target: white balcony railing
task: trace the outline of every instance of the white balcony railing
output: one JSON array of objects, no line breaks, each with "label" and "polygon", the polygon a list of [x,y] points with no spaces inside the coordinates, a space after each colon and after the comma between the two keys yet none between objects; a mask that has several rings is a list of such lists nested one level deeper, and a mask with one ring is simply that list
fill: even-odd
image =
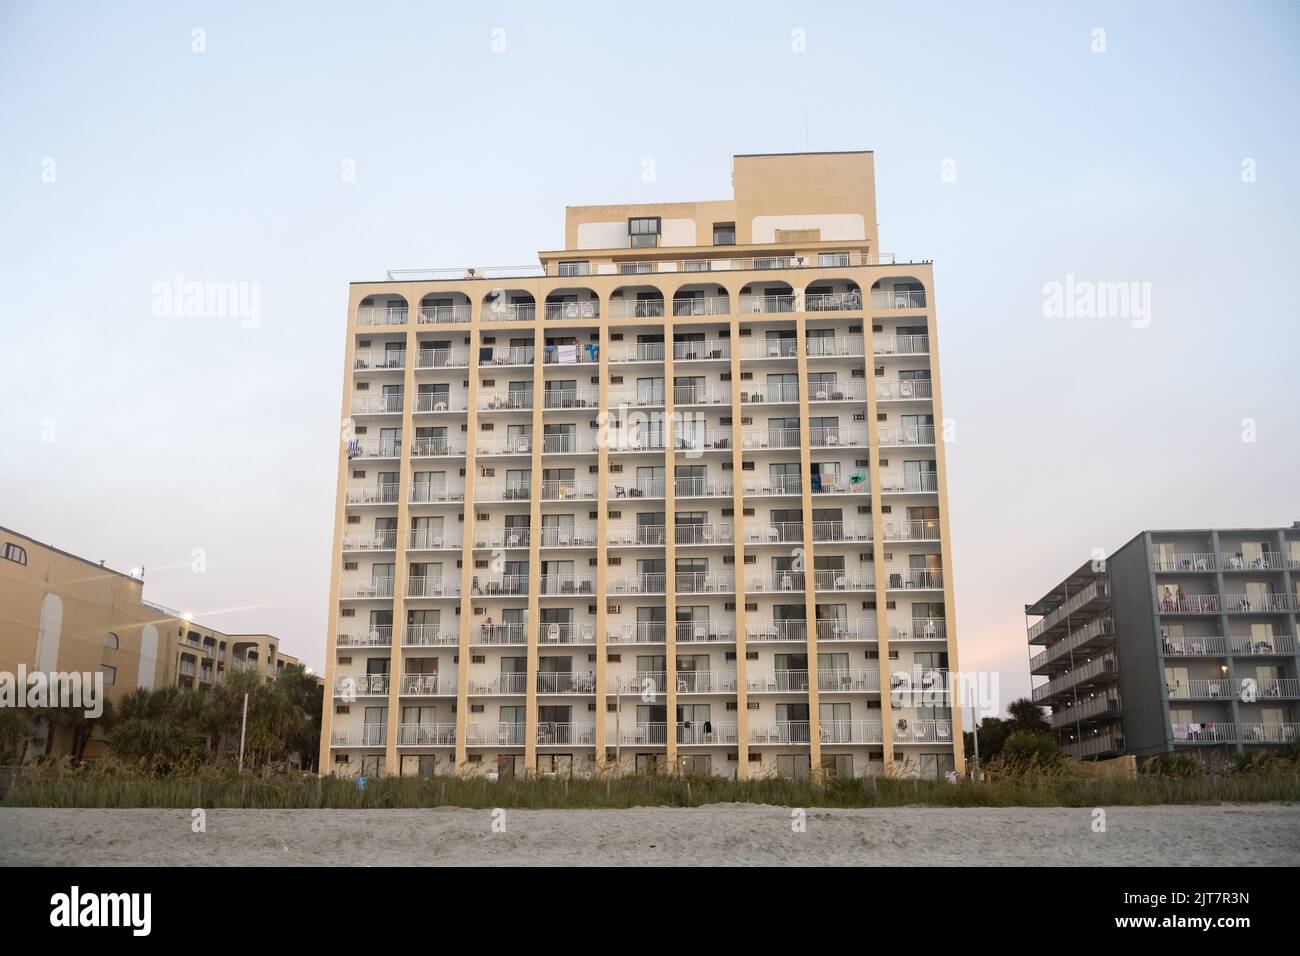
[{"label": "white balcony railing", "polygon": [[390,647],[392,642],[392,627],[388,625],[374,625],[368,629],[346,632],[341,632],[336,635],[336,647],[343,648]]},{"label": "white balcony railing", "polygon": [[358,349],[354,354],[353,366],[354,370],[401,370],[405,368],[405,348],[400,349]]},{"label": "white balcony railing", "polygon": [[460,550],[463,546],[463,536],[459,529],[426,528],[424,529],[412,529],[408,534],[408,549],[415,550]]},{"label": "white balcony railing", "polygon": [[387,724],[364,724],[359,726],[335,730],[331,734],[331,745],[337,747],[385,747],[387,742]]},{"label": "white balcony railing", "polygon": [[434,624],[408,624],[405,629],[403,639],[403,645],[410,646],[426,647],[430,646],[451,647],[457,646],[459,642],[459,631],[455,629],[448,629]]},{"label": "white balcony railing", "polygon": [[468,303],[460,304],[433,306],[421,306],[416,324],[433,324],[438,325],[445,324],[466,323],[470,321],[471,307]]},{"label": "white balcony railing", "polygon": [[446,598],[460,596],[460,578],[412,575],[407,578],[406,598]]},{"label": "white balcony railing", "polygon": [[924,290],[895,289],[872,289],[871,294],[872,309],[899,309],[922,308],[927,304]]},{"label": "white balcony railing", "polygon": [[917,473],[891,474],[881,474],[880,478],[882,494],[902,494],[935,493],[938,489],[937,472],[921,472]]},{"label": "white balcony railing", "polygon": [[451,747],[456,745],[456,725],[452,723],[404,723],[399,725],[399,746],[430,747]]},{"label": "white balcony railing", "polygon": [[418,674],[403,674],[401,680],[400,693],[405,696],[449,696],[457,694],[456,679],[454,675],[447,675],[424,673]]},{"label": "white balcony railing", "polygon": [[414,412],[422,413],[463,412],[467,410],[467,396],[464,392],[429,392],[417,394]]},{"label": "white balcony railing", "polygon": [[393,326],[403,326],[407,324],[408,310],[405,305],[397,306],[362,307],[358,309],[356,325],[360,327]]},{"label": "white balcony railing", "polygon": [[469,366],[469,350],[463,349],[421,348],[418,353],[417,364],[417,369],[452,368],[464,368]]},{"label": "white balcony railing", "polygon": [[385,551],[396,549],[397,531],[393,529],[388,530],[376,529],[369,531],[353,531],[344,533],[342,545],[344,551]]},{"label": "white balcony railing", "polygon": [[912,380],[877,382],[876,387],[876,396],[879,401],[929,400],[933,398],[932,383],[929,379],[919,380]]},{"label": "white balcony railing", "polygon": [[445,484],[428,482],[417,482],[411,486],[409,503],[416,504],[449,503],[463,502],[465,498],[464,486],[449,486]]},{"label": "white balcony railing", "polygon": [[359,395],[353,398],[351,404],[351,414],[356,415],[399,415],[403,412],[404,396],[400,394]]},{"label": "white balcony railing", "polygon": [[925,334],[912,334],[910,335],[883,335],[873,336],[872,342],[873,354],[877,356],[893,356],[928,355],[930,351],[929,336]]},{"label": "white balcony railing", "polygon": [[576,624],[542,623],[538,629],[538,644],[543,645],[595,644],[595,624]]},{"label": "white balcony railing", "polygon": [[344,698],[354,697],[387,695],[390,687],[390,674],[360,674],[337,678],[335,684],[335,695]]},{"label": "white balcony railing", "polygon": [[380,577],[371,579],[344,579],[340,581],[339,595],[341,599],[391,599],[394,594],[394,579],[390,577]]},{"label": "white balcony railing", "polygon": [[935,428],[931,425],[881,425],[878,430],[879,444],[883,447],[900,447],[933,445],[935,441]]},{"label": "white balcony railing", "polygon": [[947,638],[946,629],[946,621],[942,618],[919,618],[890,624],[890,641],[925,641],[946,642]]},{"label": "white balcony railing", "polygon": [[411,454],[412,458],[431,457],[465,457],[467,445],[465,437],[419,437],[411,441]]}]

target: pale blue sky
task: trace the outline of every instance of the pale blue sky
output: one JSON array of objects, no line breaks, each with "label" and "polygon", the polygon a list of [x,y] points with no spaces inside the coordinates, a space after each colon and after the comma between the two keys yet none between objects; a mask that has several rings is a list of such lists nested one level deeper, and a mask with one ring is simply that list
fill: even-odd
[{"label": "pale blue sky", "polygon": [[[1143,527],[1283,524],[1300,519],[1296,314],[1300,9],[1294,2],[1090,4],[482,4],[435,8],[431,4],[29,3],[0,3],[0,279],[6,306],[0,325],[0,523],[115,567],[150,566],[146,595],[230,630],[276,632],[288,651],[323,664],[347,282],[399,267],[533,263],[537,249],[561,246],[564,204],[727,198],[732,152],[874,149],[882,249],[935,261],[945,412],[957,428],[949,459],[962,668],[1002,670],[1004,698],[1028,689],[1022,608],[1097,547],[1116,548]],[[1043,284],[1066,278],[1151,283],[1152,323],[1043,317]],[[153,317],[152,287],[179,273],[189,279],[260,283],[260,323]],[[191,52],[193,29],[206,30],[207,52]],[[193,549],[205,550],[207,572],[190,571]],[[1256,420],[1257,441],[1241,441],[1244,418]],[[1092,52],[1094,28],[1105,29],[1106,52]],[[343,161],[356,161],[357,182],[342,182]],[[806,31],[806,53],[791,50],[795,29]],[[1245,159],[1255,161],[1256,182],[1241,181]],[[644,159],[655,161],[656,181],[641,180]],[[940,178],[947,159],[955,161],[956,183]]]}]

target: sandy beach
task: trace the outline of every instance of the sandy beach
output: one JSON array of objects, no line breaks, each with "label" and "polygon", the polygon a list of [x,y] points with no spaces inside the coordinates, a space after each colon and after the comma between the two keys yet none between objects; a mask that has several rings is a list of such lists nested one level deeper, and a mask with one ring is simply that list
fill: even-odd
[{"label": "sandy beach", "polygon": [[485,810],[210,810],[206,816],[207,833],[192,833],[190,811],[0,808],[0,865],[292,865],[299,866],[432,865],[1006,865],[1300,865],[1300,805],[1258,805],[1119,807],[1106,810],[1106,832],[1094,832],[1091,809],[908,808],[806,811],[805,832],[795,832],[790,808],[748,805],[616,810],[506,810],[501,817]]}]

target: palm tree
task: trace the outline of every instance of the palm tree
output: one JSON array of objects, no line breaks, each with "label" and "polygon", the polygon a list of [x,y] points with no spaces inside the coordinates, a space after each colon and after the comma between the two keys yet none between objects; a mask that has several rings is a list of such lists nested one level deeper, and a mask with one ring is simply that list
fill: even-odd
[{"label": "palm tree", "polygon": [[1021,698],[1011,702],[1007,707],[1011,733],[1043,733],[1050,732],[1050,726],[1045,716],[1044,708],[1036,704],[1030,698]]}]

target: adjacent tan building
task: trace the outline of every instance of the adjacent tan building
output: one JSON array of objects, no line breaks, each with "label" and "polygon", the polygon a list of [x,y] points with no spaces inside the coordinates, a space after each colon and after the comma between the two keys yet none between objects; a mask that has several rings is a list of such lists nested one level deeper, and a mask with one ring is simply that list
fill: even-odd
[{"label": "adjacent tan building", "polygon": [[962,768],[959,713],[945,688],[957,664],[932,265],[898,260],[878,249],[871,152],[736,156],[733,200],[567,208],[564,249],[541,252],[538,267],[407,271],[350,286],[330,610],[326,714],[320,767],[346,773],[591,773],[600,770],[706,772],[731,776],[905,773],[931,777]]},{"label": "adjacent tan building", "polygon": [[[0,672],[17,675],[21,664],[27,671],[103,673],[106,698],[114,703],[138,688],[155,689],[168,686],[210,686],[223,680],[228,671],[253,668],[271,678],[300,661],[279,651],[279,640],[272,636],[228,634],[194,622],[180,612],[142,599],[143,579],[76,556],[12,530],[0,526]],[[107,748],[102,734],[96,733],[85,751],[87,759],[103,755]],[[54,754],[70,752],[71,740],[68,732],[59,732],[50,750]],[[36,752],[44,752],[44,738],[34,743]]]}]

